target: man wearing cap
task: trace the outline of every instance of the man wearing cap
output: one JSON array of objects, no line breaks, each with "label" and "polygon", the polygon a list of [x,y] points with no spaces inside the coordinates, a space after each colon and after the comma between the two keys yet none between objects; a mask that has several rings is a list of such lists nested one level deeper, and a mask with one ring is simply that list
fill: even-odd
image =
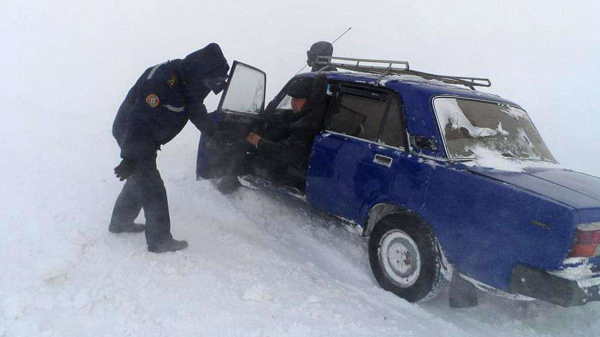
[{"label": "man wearing cap", "polygon": [[[114,170],[117,177],[121,180],[127,180],[115,204],[108,230],[113,233],[134,232],[145,232],[148,250],[157,253],[180,250],[187,247],[187,242],[174,240],[170,232],[170,221],[166,190],[156,165],[157,150],[176,136],[189,120],[203,133],[211,133],[217,126],[207,113],[203,100],[211,90],[217,95],[224,87],[229,67],[219,45],[212,43],[182,59],[171,60],[147,69],[130,90],[118,111],[113,126],[113,134],[121,150],[122,161]],[[146,220],[146,225],[135,224],[134,220],[143,208]]]},{"label": "man wearing cap", "polygon": [[290,85],[287,94],[292,97],[291,102],[293,113],[288,119],[289,125],[286,138],[279,141],[272,141],[252,132],[246,136],[247,141],[256,147],[258,151],[262,156],[278,163],[281,168],[291,166],[304,172],[306,171],[313,140],[316,135],[321,129],[327,106],[327,80],[325,75],[319,75],[314,78],[301,78]]},{"label": "man wearing cap", "polygon": [[[323,56],[330,57],[333,55],[333,46],[331,43],[324,41],[320,41],[313,44],[307,52],[307,65],[311,67],[311,72],[324,71],[337,71],[337,68],[333,66],[328,66],[324,64],[317,64],[316,62],[319,56]],[[287,93],[286,91],[282,91],[270,101],[265,109],[265,113],[270,113],[276,110],[278,105],[281,101],[281,100]]]}]

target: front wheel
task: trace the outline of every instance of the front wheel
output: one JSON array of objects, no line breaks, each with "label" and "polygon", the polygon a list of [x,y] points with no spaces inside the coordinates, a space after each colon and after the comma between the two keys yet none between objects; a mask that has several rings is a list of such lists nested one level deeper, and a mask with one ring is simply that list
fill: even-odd
[{"label": "front wheel", "polygon": [[392,292],[410,302],[424,301],[433,298],[443,287],[447,282],[442,273],[442,259],[440,250],[435,237],[428,226],[424,225],[415,219],[401,214],[391,214],[380,220],[375,227],[369,240],[369,259],[372,271],[377,281],[382,288]]}]

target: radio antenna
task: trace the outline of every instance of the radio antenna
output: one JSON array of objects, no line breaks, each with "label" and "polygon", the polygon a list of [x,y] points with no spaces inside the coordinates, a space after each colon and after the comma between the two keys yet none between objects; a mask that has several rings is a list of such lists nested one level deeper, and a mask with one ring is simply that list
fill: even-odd
[{"label": "radio antenna", "polygon": [[352,27],[350,27],[345,31],[337,38],[332,42],[332,45],[340,39],[348,32],[350,31]]}]

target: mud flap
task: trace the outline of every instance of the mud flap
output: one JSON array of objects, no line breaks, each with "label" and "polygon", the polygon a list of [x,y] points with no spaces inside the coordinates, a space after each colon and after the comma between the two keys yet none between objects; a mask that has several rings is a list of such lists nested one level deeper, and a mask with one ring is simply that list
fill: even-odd
[{"label": "mud flap", "polygon": [[450,287],[449,302],[449,306],[452,308],[464,308],[473,307],[478,305],[478,300],[477,296],[476,287],[471,283],[465,279],[461,277],[459,273],[455,269],[452,275]]}]

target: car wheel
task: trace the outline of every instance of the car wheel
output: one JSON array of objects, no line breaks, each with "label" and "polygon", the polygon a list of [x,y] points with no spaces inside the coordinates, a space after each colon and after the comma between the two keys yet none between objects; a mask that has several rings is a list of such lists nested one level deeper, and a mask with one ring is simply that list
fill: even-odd
[{"label": "car wheel", "polygon": [[442,272],[442,257],[438,243],[428,226],[422,224],[416,219],[400,214],[392,214],[381,219],[374,228],[369,240],[369,259],[372,271],[377,281],[382,288],[392,292],[410,302],[424,301],[433,298],[447,283]]}]

